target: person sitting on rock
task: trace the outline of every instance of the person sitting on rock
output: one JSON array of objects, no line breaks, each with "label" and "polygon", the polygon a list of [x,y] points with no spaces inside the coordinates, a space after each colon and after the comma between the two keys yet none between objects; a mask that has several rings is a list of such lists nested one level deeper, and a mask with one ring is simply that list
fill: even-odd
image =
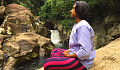
[{"label": "person sitting on rock", "polygon": [[94,61],[95,56],[94,43],[93,44],[94,36],[94,31],[92,27],[91,27],[87,21],[88,15],[88,8],[89,8],[88,4],[84,1],[76,1],[74,5],[73,6],[72,10],[70,12],[72,13],[70,14],[72,18],[74,18],[76,22],[73,27],[70,37],[69,42],[69,49],[65,50],[67,49],[56,48],[52,50],[50,58],[46,59],[44,63],[44,70],[86,70],[92,67],[92,65]]}]

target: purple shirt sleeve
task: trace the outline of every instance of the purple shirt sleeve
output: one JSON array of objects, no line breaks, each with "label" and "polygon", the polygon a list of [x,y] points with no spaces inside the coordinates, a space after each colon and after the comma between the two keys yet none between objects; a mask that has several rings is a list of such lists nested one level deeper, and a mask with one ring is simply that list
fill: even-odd
[{"label": "purple shirt sleeve", "polygon": [[90,57],[91,53],[91,43],[90,34],[90,30],[87,26],[83,25],[84,26],[79,26],[81,27],[77,28],[77,33],[76,31],[77,35],[77,38],[79,46],[80,44],[80,48],[76,53],[77,57],[82,60],[83,60]]}]

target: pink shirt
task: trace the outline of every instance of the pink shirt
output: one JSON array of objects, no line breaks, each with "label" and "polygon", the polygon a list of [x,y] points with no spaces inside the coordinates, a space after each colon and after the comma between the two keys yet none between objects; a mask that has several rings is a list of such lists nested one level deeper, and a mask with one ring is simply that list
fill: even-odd
[{"label": "pink shirt", "polygon": [[76,53],[76,54],[79,59],[79,60],[87,69],[92,67],[92,65],[94,61],[95,56],[94,43],[93,44],[94,36],[94,32],[92,28],[88,23],[87,21],[83,20],[78,23],[74,25],[71,33],[69,43],[69,47],[70,53],[68,54],[71,54]]}]

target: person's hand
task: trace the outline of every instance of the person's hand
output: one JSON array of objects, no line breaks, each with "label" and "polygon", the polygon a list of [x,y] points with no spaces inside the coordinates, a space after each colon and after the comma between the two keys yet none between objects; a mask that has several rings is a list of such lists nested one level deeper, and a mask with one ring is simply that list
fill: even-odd
[{"label": "person's hand", "polygon": [[69,50],[65,50],[64,53],[69,53],[71,51]]},{"label": "person's hand", "polygon": [[68,54],[70,51],[71,50],[66,50],[65,52],[64,50],[63,56],[66,57],[70,57],[70,55]]},{"label": "person's hand", "polygon": [[64,50],[63,57],[67,57],[78,58],[76,54],[76,53],[70,55],[68,54],[70,51],[71,50],[66,50],[65,52]]}]

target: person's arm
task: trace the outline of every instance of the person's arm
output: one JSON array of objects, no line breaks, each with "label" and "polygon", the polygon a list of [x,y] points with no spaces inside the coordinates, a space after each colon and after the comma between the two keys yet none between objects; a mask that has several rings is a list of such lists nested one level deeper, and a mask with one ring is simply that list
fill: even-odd
[{"label": "person's arm", "polygon": [[64,52],[64,56],[67,57],[79,58],[79,59],[83,60],[89,57],[91,53],[91,44],[90,46],[91,42],[90,37],[90,32],[87,26],[83,25],[85,26],[81,26],[81,27],[77,29],[77,37],[78,43],[80,46],[80,50],[77,52],[73,54],[69,55],[69,54]]},{"label": "person's arm", "polygon": [[90,29],[86,26],[84,25],[80,27],[77,29],[77,37],[78,43],[80,46],[80,50],[76,52],[77,57],[82,60],[83,60],[90,57],[91,51],[91,44],[90,33]]}]

